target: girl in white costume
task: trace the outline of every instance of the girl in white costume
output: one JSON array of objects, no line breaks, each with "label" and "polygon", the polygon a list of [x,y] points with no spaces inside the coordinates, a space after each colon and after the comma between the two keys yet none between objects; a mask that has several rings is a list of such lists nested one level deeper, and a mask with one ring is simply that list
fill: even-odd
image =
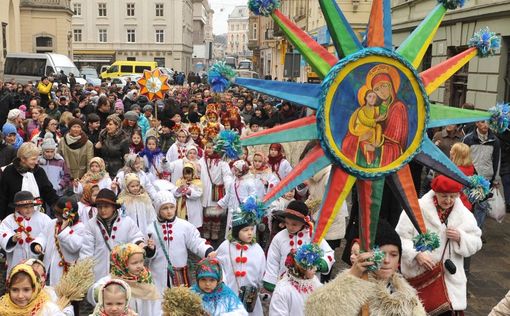
[{"label": "girl in white costume", "polygon": [[187,129],[181,128],[176,134],[176,139],[175,143],[171,145],[167,152],[166,156],[166,160],[170,163],[176,160],[184,158],[187,150],[189,146],[194,144]]},{"label": "girl in white costume", "polygon": [[173,193],[177,200],[177,215],[179,218],[186,219],[197,228],[201,228],[203,221],[203,210],[201,198],[203,190],[201,181],[196,175],[195,166],[191,163],[185,163],[183,169],[183,175],[176,183],[176,189]]},{"label": "girl in white costume", "polygon": [[83,186],[87,184],[91,184],[96,185],[101,189],[106,188],[116,191],[115,185],[112,186],[112,181],[106,169],[105,163],[103,159],[99,157],[94,157],[89,161],[88,165],[88,169],[84,176],[78,181],[75,181],[74,186],[74,192],[80,195],[83,191]]},{"label": "girl in white costume", "polygon": [[140,183],[144,188],[151,198],[153,200],[156,196],[157,191],[152,182],[149,176],[144,171],[144,167],[143,160],[140,156],[133,154],[128,154],[125,158],[125,164],[123,168],[119,170],[114,180],[118,185],[119,190],[125,188],[124,181],[126,174],[131,173],[135,173],[138,177],[140,179]]},{"label": "girl in white costume", "polygon": [[158,142],[157,138],[153,136],[149,136],[146,141],[146,145],[144,149],[138,154],[144,161],[144,165],[148,176],[151,181],[154,181],[158,179],[162,179],[170,181],[170,173],[168,170],[168,163],[166,158],[164,154],[158,146]]},{"label": "girl in white costume", "polygon": [[174,184],[176,184],[178,180],[182,177],[182,172],[183,168],[186,163],[192,163],[195,168],[197,177],[201,177],[201,165],[198,158],[198,149],[193,145],[188,145],[185,155],[182,159],[179,159],[167,164],[165,169],[171,174],[170,181]]},{"label": "girl in white costume", "polygon": [[86,184],[83,188],[82,196],[78,204],[78,214],[82,223],[85,224],[93,217],[97,215],[97,209],[93,206],[98,193],[100,189],[96,184]]}]

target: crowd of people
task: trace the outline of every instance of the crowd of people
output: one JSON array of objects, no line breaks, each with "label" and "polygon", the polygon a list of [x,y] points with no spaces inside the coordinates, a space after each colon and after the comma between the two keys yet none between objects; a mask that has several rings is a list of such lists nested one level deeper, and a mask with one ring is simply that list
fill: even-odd
[{"label": "crowd of people", "polygon": [[[361,252],[357,223],[358,204],[356,190],[352,194],[352,207],[343,202],[324,240],[319,245],[309,243],[331,169],[325,168],[275,201],[259,217],[245,209],[256,204],[296,166],[317,143],[300,142],[243,147],[237,158],[230,157],[218,143],[224,133],[246,136],[311,114],[310,110],[235,86],[222,94],[214,94],[199,79],[173,86],[164,99],[150,102],[134,81],[121,88],[109,83],[99,86],[59,83],[44,76],[39,82],[22,85],[15,82],[0,83],[0,124],[2,128],[0,150],[0,245],[6,260],[6,293],[0,300],[0,315],[79,315],[79,304],[61,306],[53,288],[76,262],[88,258],[94,258],[94,283],[86,294],[86,300],[95,308],[92,315],[180,315],[164,309],[168,289],[185,287],[200,297],[203,308],[194,315],[264,315],[264,305],[269,305],[269,315],[356,315],[367,306],[371,315],[426,315],[431,305],[413,288],[411,280],[450,261],[457,270],[441,269],[448,301],[435,315],[462,315],[467,306],[466,286],[469,275],[469,258],[481,249],[483,225],[491,201],[471,203],[464,194],[462,184],[414,166],[415,183],[427,229],[440,235],[440,246],[434,251],[417,252],[412,245],[417,231],[390,191],[384,188],[380,223],[375,241],[385,255],[375,270],[374,252]],[[468,126],[450,126],[429,133],[432,140],[467,175],[479,174],[486,178],[495,190],[503,188],[507,207],[510,203],[510,132],[495,135],[484,121]],[[352,267],[336,276],[331,273],[342,238],[347,240],[343,260]]]}]

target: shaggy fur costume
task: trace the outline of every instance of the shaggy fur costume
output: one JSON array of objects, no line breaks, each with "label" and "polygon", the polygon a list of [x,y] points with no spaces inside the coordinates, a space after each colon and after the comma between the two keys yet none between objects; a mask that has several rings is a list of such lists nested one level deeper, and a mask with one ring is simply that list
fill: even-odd
[{"label": "shaggy fur costume", "polygon": [[426,313],[418,297],[416,292],[399,273],[395,273],[391,279],[393,293],[390,293],[387,287],[388,283],[379,281],[370,274],[368,282],[350,274],[348,270],[340,274],[333,280],[311,294],[306,302],[305,311],[305,316],[329,316],[333,315],[354,316],[359,315],[362,306],[367,303],[369,304],[369,311],[371,316],[400,316],[404,315],[425,316]]}]

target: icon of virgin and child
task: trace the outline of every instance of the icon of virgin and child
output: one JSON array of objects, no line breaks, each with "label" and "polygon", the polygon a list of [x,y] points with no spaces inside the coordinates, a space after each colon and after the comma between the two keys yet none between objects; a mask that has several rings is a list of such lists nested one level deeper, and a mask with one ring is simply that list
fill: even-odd
[{"label": "icon of virgin and child", "polygon": [[387,64],[378,64],[370,69],[367,74],[365,83],[359,89],[357,95],[359,106],[353,113],[350,118],[347,132],[342,143],[342,152],[347,158],[360,167],[373,168],[383,167],[395,161],[406,149],[409,129],[408,111],[406,105],[397,97],[400,84],[400,75],[396,68]]}]

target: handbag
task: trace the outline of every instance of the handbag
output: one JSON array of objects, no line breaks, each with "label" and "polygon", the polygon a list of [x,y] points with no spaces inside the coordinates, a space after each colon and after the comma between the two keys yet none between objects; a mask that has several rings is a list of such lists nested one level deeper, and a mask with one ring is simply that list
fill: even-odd
[{"label": "handbag", "polygon": [[449,241],[447,241],[440,261],[432,269],[412,278],[407,279],[408,283],[416,289],[419,297],[428,315],[435,316],[453,310],[451,303],[449,299],[445,281],[443,260],[447,246]]},{"label": "handbag", "polygon": [[498,223],[502,223],[506,214],[506,207],[504,198],[499,188],[492,188],[491,191],[493,193],[492,197],[488,199],[488,202],[489,206],[487,215],[491,218],[495,219]]}]

